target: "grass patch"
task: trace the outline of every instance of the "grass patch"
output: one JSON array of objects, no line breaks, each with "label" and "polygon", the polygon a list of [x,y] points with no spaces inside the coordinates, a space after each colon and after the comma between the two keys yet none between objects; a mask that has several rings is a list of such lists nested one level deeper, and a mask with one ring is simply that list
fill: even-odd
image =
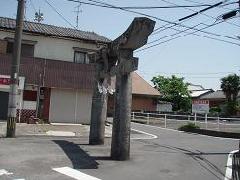
[{"label": "grass patch", "polygon": [[200,127],[199,126],[194,124],[194,123],[189,122],[188,124],[184,125],[179,127],[178,130],[183,131],[190,131],[196,129],[200,129]]}]

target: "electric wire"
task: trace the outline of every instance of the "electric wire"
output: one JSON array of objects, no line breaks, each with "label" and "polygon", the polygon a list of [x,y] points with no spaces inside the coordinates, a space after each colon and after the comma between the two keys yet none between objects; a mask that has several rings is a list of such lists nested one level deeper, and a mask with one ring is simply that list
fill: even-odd
[{"label": "electric wire", "polygon": [[[193,12],[198,14],[202,15],[211,19],[217,20],[218,19],[212,16],[199,11],[197,11],[187,7],[182,7],[185,9]],[[160,0],[169,4],[176,5],[177,7],[178,4],[170,2],[171,1],[164,0]],[[225,21],[226,23],[237,27],[240,27],[240,25],[235,24],[227,21]],[[235,1],[234,3],[236,3]]]},{"label": "electric wire", "polygon": [[61,17],[64,21],[72,27],[72,28],[77,30],[74,25],[73,25],[60,13],[48,0],[44,0],[52,9],[53,10]]},{"label": "electric wire", "polygon": [[30,0],[30,4],[32,7],[35,13],[36,12],[37,12],[36,8],[32,0]]},{"label": "electric wire", "polygon": [[[195,4],[199,4],[200,3],[193,0],[182,0],[187,2],[195,3]],[[218,8],[221,8],[221,9],[232,10],[230,8],[225,8],[224,6],[218,6]],[[227,5],[233,4],[237,2],[229,3]],[[238,3],[238,2],[237,3]]]},{"label": "electric wire", "polygon": [[[58,15],[66,21],[69,25],[75,29],[75,28],[62,14],[57,11],[57,9],[46,0],[45,1]],[[170,41],[177,38],[181,37],[183,36],[178,36],[167,40],[151,46],[141,49],[135,52],[137,52],[142,51],[156,46]],[[192,27],[188,27],[186,26],[188,31],[188,29],[192,29],[196,30],[196,31],[189,33],[185,35],[184,36],[188,35],[193,34],[196,32],[202,32],[206,33],[206,32],[202,31],[202,30],[210,27],[214,25],[216,25],[217,24],[214,24],[210,25],[206,27],[200,29],[196,29]],[[133,11],[131,10],[127,10],[122,8],[118,8],[117,6],[117,9],[120,9],[125,11],[132,12],[139,14],[146,15],[146,14],[138,12]],[[98,3],[101,3],[109,6],[116,7],[116,6],[111,5],[100,1],[91,0],[87,0],[90,1]],[[221,40],[221,41],[229,43],[230,43],[234,44],[233,43],[229,41]],[[186,31],[185,29],[184,31],[180,31],[179,34]],[[220,39],[214,38],[210,38],[213,39],[218,40]],[[234,43],[235,45],[239,45],[240,44]],[[167,20],[163,20],[163,21],[168,22]],[[204,36],[204,37],[209,38],[208,36]],[[73,0],[67,0],[70,1],[75,1]],[[160,19],[160,18],[155,17],[155,18]],[[170,21],[168,21],[171,23],[174,23]],[[148,15],[146,16],[150,16],[152,15]],[[184,24],[184,26],[182,25],[184,28],[185,26]],[[207,32],[207,34],[209,34],[209,32]],[[174,24],[176,24],[175,22]],[[174,30],[176,30],[175,28]],[[175,34],[176,36],[176,33]]]},{"label": "electric wire", "polygon": [[[184,75],[195,75],[193,76],[197,75],[199,76],[212,75],[227,74],[235,73],[231,71],[221,72],[200,72],[194,73],[196,72],[192,73],[194,72],[185,73],[187,72],[165,72],[159,71],[161,72],[155,72],[153,73],[165,74],[169,75],[173,74]],[[148,71],[139,71],[145,73],[150,73],[150,71],[146,72]]]},{"label": "electric wire", "polygon": [[[103,1],[95,0],[87,0],[89,1],[97,3],[106,5],[114,7],[116,7],[116,8],[121,10],[124,11],[136,14],[141,15],[161,21],[167,23],[172,24],[174,25],[183,27],[188,28],[195,30],[199,30],[198,29],[195,29],[182,24],[178,23],[163,19],[158,17],[143,13],[140,12],[127,9],[121,8],[118,7],[104,2]],[[203,31],[200,30],[200,31],[204,33],[209,34],[209,32]],[[71,1],[73,0],[69,0],[67,1]],[[170,27],[169,27],[170,29],[172,28]]]},{"label": "electric wire", "polygon": [[[180,30],[173,28],[171,29],[175,29],[173,30],[177,31],[179,32],[170,35],[166,35],[155,40],[148,42],[146,45],[152,44],[168,37],[172,37],[179,34],[183,33],[189,30],[188,28],[184,30]],[[223,35],[215,33],[208,33],[214,36],[227,38],[236,40],[240,40],[237,38],[226,35]],[[200,23],[196,25],[195,25],[191,27],[195,27],[194,28],[202,24],[206,26],[207,27],[205,27],[200,30],[206,29],[210,27],[214,26],[223,22],[225,22],[226,21],[222,21],[222,22],[220,22],[216,24],[216,22],[210,25],[205,25],[204,23]],[[196,31],[194,32],[186,34],[188,35],[193,34],[191,35],[201,36],[194,33],[198,32]],[[208,37],[210,36],[206,36],[206,38]],[[217,39],[216,37],[215,40]],[[232,43],[235,44],[237,43]],[[212,39],[214,39],[213,37]],[[225,42],[224,40],[223,42]]]},{"label": "electric wire", "polygon": [[207,4],[191,5],[182,5],[166,6],[115,6],[115,7],[108,5],[99,4],[95,3],[91,3],[82,1],[74,0],[68,0],[68,1],[81,3],[86,5],[90,5],[94,6],[107,8],[120,9],[120,8],[127,9],[173,9],[177,8],[192,7],[192,8],[195,7],[208,7],[212,5]]},{"label": "electric wire", "polygon": [[[201,72],[197,73],[190,73],[174,72],[160,72],[144,71],[146,70],[142,71],[143,70],[139,71],[137,71],[141,74],[154,76],[157,75],[169,76],[174,75],[181,76],[185,78],[197,78],[199,79],[204,78],[202,79],[209,78],[216,78],[218,79],[223,78],[221,77],[227,74],[232,74],[236,73],[232,71],[226,72],[215,72],[211,73],[207,72],[206,73],[202,72],[201,74]],[[211,75],[216,75],[214,76],[213,76]],[[217,75],[219,76],[215,76]],[[222,76],[220,76],[221,74]]]},{"label": "electric wire", "polygon": [[[196,32],[203,32],[207,34],[209,34],[209,32],[201,31],[204,29],[211,27],[220,23],[225,22],[223,21],[222,21],[218,23],[214,23],[206,27],[199,29],[197,29],[176,23],[166,20],[153,16],[146,14],[135,11],[123,9],[124,8],[119,8],[113,5],[106,3],[102,1],[92,0],[87,0],[89,1],[97,3],[106,5],[110,6],[115,7],[124,11],[130,12],[141,15],[146,15],[144,16],[155,18],[155,19],[176,25],[181,25],[181,26],[186,28],[195,30],[194,32],[186,34],[187,35],[183,35],[186,36],[192,34],[194,34]],[[226,0],[225,1],[221,1],[221,3],[218,3],[214,5],[214,7],[218,7],[217,6],[226,2],[228,1]],[[170,39],[160,43],[160,44],[162,44],[174,39],[176,39],[176,37],[175,37]],[[144,50],[142,49],[139,50],[135,52],[138,52]],[[225,42],[230,43],[232,42],[228,41],[222,41]],[[237,43],[231,43],[233,44],[238,45]],[[155,45],[150,46],[153,47],[157,45]],[[206,36],[204,37],[208,38],[208,36]],[[208,7],[207,11],[209,9]],[[204,12],[206,10],[205,8]],[[180,34],[182,32],[181,30]],[[177,37],[178,39],[179,37],[179,36]],[[217,38],[214,39],[217,40]],[[159,43],[157,44],[158,46],[159,44]],[[148,47],[146,48],[151,48],[149,47]]]},{"label": "electric wire", "polygon": [[[185,34],[186,35],[179,35],[177,34],[181,34],[183,32],[175,33],[174,36],[177,35],[176,37],[173,37],[169,39],[158,43],[147,47],[143,48],[140,49],[135,51],[135,53],[136,53],[146,50],[150,48],[152,48],[156,46],[158,46],[165,43],[181,37],[184,37],[192,34],[196,34],[195,33],[204,29],[206,29],[221,23],[223,23],[223,21],[215,23],[214,23],[205,27],[202,28],[193,32]],[[224,40],[218,38],[214,38],[207,36],[200,36],[202,37],[215,40],[223,42],[228,43],[235,45],[240,46],[240,44],[230,41]],[[149,43],[145,44],[148,45],[148,44]],[[159,40],[161,40],[160,38]],[[155,42],[157,42],[156,40]]]},{"label": "electric wire", "polygon": [[[154,33],[151,34],[151,36],[155,35],[161,32],[173,27],[177,25],[172,25],[169,27],[165,27],[170,24],[168,23],[164,25],[157,28],[155,28]],[[234,25],[238,27],[240,27],[240,26],[233,23],[227,22],[230,24]],[[180,21],[178,20],[177,20],[173,22],[175,22],[176,23]],[[216,20],[217,18],[212,17]],[[189,9],[190,10],[189,8],[185,8],[185,9]],[[184,19],[185,21],[187,20],[185,19]],[[161,0],[163,1],[165,0]],[[165,2],[167,2],[166,0]],[[169,3],[171,3],[170,1]],[[203,14],[202,12],[201,14]],[[181,19],[183,19],[182,17]],[[192,12],[192,9],[191,10]],[[162,29],[163,28],[165,29]]]},{"label": "electric wire", "polygon": [[[188,26],[177,23],[162,19],[161,18],[150,15],[143,13],[126,9],[119,7],[115,6],[111,4],[106,3],[102,1],[92,0],[88,0],[89,2],[93,2],[101,5],[108,6],[118,9],[129,12],[137,14],[142,15],[156,19],[162,21],[172,24],[184,27],[190,29],[197,30],[196,32],[200,31],[201,32],[208,34],[213,34],[210,32],[208,32],[193,28],[194,27],[188,27]],[[206,9],[208,10],[209,8],[213,8],[227,1],[227,0],[223,1],[222,1],[216,4],[212,5],[212,7],[205,8],[206,11]],[[78,2],[80,1],[72,0],[67,0],[70,1],[74,2]],[[171,29],[173,27],[167,27]]]}]

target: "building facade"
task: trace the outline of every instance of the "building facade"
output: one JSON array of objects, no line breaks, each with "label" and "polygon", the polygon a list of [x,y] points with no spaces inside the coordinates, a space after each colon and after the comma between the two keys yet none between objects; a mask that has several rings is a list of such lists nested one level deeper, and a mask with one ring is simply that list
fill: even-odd
[{"label": "building facade", "polygon": [[[31,116],[40,118],[50,122],[65,123],[78,123],[89,124],[90,120],[93,86],[95,70],[93,54],[103,47],[108,45],[110,40],[93,32],[86,32],[73,29],[54,26],[45,24],[30,22],[24,22],[20,68],[20,75],[24,80],[24,84],[21,89],[19,97],[18,115],[20,122],[26,122]],[[15,21],[14,19],[0,17],[0,76],[9,78],[14,41]],[[145,82],[138,88],[144,90],[144,87],[148,86],[147,91],[138,93],[133,89],[133,95],[138,97],[133,99],[133,109],[156,109],[153,100],[159,93],[147,83]],[[3,85],[0,80],[0,97],[4,97],[0,107],[7,107],[8,101],[8,91],[9,87],[5,87],[5,91],[1,90]],[[2,115],[3,120],[6,115],[6,110],[0,113],[0,120]],[[137,78],[133,84],[139,84]],[[149,94],[149,89],[154,92]]]},{"label": "building facade", "polygon": [[[25,77],[24,89],[21,96],[19,96],[19,104],[23,105],[18,107],[18,115],[23,122],[31,116],[39,116],[44,119],[48,119],[52,122],[89,123],[90,119],[93,77],[94,73],[94,66],[91,62],[89,55],[94,53],[99,49],[111,41],[110,40],[95,33],[91,32],[87,32],[66,28],[31,22],[24,22],[24,27],[22,41],[22,47],[20,69],[20,76]],[[9,75],[14,42],[15,20],[1,17],[0,20],[0,75]],[[1,106],[6,107],[9,100],[5,98],[4,102],[1,102]],[[0,86],[1,96],[7,97],[7,93],[5,93]],[[3,119],[6,113],[2,111]]]}]

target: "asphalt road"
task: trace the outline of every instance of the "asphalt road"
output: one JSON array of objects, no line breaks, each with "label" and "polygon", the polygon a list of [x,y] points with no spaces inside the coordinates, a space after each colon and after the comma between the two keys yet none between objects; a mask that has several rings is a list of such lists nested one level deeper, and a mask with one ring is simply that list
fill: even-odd
[{"label": "asphalt road", "polygon": [[[229,152],[237,149],[238,145],[238,141],[230,139],[224,139],[190,134],[139,124],[132,123],[132,128],[158,136],[158,138],[152,139],[142,139],[138,138],[131,140],[131,160],[123,162],[117,161],[112,161],[109,156],[110,152],[110,138],[106,138],[106,144],[101,146],[91,146],[87,144],[87,137],[78,138],[48,137],[24,137],[13,139],[8,139],[0,138],[0,180],[6,180],[21,179],[30,180],[68,180],[75,179],[53,170],[53,168],[69,167],[78,170],[75,172],[84,173],[102,180],[172,180],[222,180],[225,176],[225,171],[227,163],[227,159]],[[9,173],[1,175],[3,169]],[[77,178],[77,174],[72,174]]]}]

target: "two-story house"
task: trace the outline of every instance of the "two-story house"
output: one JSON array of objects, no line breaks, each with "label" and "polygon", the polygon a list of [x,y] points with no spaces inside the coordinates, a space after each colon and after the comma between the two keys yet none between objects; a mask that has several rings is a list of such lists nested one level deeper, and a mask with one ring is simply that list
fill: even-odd
[{"label": "two-story house", "polygon": [[[24,80],[24,88],[19,88],[18,115],[22,121],[26,121],[29,117],[37,115],[52,122],[84,123],[88,124],[90,120],[91,105],[93,89],[93,83],[95,70],[93,62],[89,55],[95,53],[96,51],[110,43],[110,40],[93,32],[87,32],[73,29],[38,23],[25,21],[24,23],[20,69],[20,75]],[[14,32],[16,23],[14,19],[0,17],[0,78],[4,77],[5,81],[9,79],[14,39]],[[3,108],[0,112],[0,118],[6,116],[8,98],[8,84],[4,84],[0,82],[0,98],[5,100],[0,103]],[[159,93],[154,91],[150,98],[152,103],[153,97],[157,97]]]}]

